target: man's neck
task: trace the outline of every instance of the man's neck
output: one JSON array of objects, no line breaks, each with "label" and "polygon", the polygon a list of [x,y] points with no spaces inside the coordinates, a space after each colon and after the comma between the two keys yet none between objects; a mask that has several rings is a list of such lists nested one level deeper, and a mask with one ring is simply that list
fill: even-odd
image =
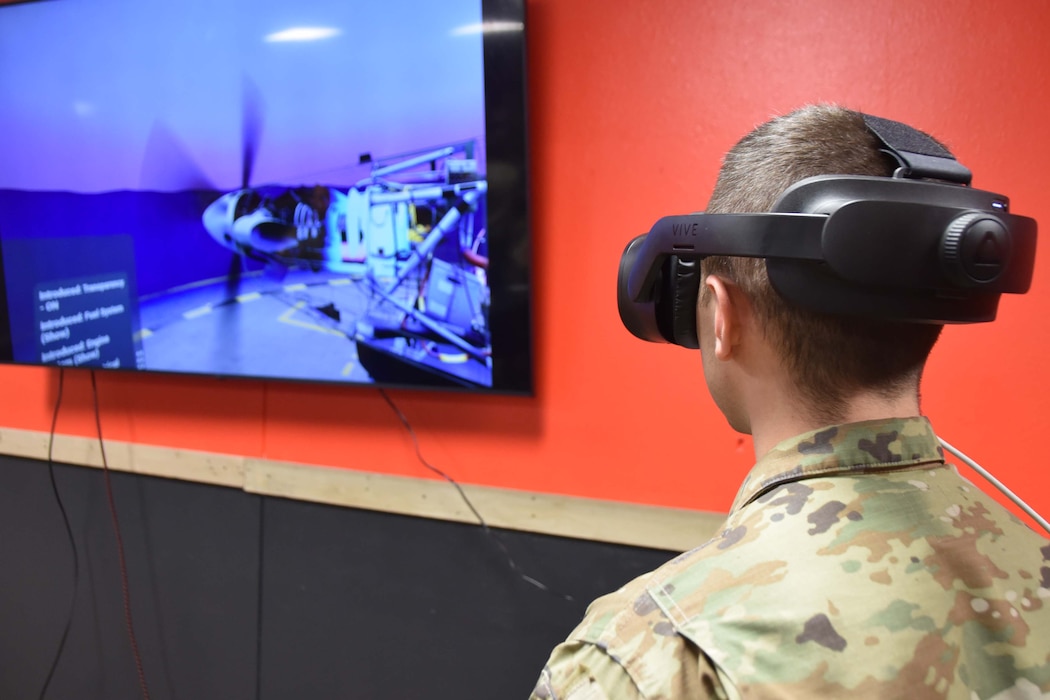
[{"label": "man's neck", "polygon": [[756,410],[751,413],[751,431],[756,459],[759,459],[779,443],[795,436],[831,425],[882,419],[910,417],[920,415],[918,392],[890,399],[872,392],[867,392],[851,398],[843,411],[830,420],[798,402],[782,400],[786,397],[780,396],[780,401],[766,399],[755,404]]}]

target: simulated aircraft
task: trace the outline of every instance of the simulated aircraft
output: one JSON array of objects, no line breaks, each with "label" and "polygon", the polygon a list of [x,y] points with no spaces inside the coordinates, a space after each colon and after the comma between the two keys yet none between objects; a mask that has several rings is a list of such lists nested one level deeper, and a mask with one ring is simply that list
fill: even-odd
[{"label": "simulated aircraft", "polygon": [[[228,278],[235,289],[244,257],[274,266],[340,274],[368,284],[374,299],[365,314],[346,314],[346,334],[356,342],[359,361],[376,382],[393,383],[491,385],[491,338],[488,325],[487,243],[484,223],[487,182],[478,172],[474,140],[382,158],[361,155],[359,162],[370,166],[370,174],[345,191],[324,185],[294,187],[249,185],[254,149],[245,149],[242,188],[219,196],[203,213],[202,222],[212,239],[234,253]],[[324,313],[341,322],[344,316],[336,306]]]}]

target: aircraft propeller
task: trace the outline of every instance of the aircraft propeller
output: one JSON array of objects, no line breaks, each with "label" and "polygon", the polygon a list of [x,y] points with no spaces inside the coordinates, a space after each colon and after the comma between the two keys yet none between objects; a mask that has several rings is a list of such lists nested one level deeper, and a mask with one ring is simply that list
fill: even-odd
[{"label": "aircraft propeller", "polygon": [[[262,96],[257,86],[247,75],[242,78],[241,127],[241,179],[240,186],[242,191],[250,188],[257,154],[262,135],[264,109]],[[236,296],[239,291],[241,276],[245,268],[245,261],[243,253],[233,252],[227,275],[226,289],[228,298]]]}]

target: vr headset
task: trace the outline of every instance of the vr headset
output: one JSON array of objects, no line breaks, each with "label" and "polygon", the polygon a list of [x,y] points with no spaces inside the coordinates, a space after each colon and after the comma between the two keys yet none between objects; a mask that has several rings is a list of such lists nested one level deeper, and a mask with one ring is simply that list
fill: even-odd
[{"label": "vr headset", "polygon": [[1009,213],[1007,197],[969,187],[972,174],[932,138],[904,124],[862,114],[866,125],[899,164],[892,177],[827,175],[803,179],[783,192],[770,213],[728,214],[697,214],[665,217],[628,244],[620,260],[617,295],[620,318],[628,330],[640,339],[698,348],[695,310],[701,280],[700,261],[709,256],[764,257],[773,289],[789,302],[818,313],[861,316],[890,321],[924,323],[974,323],[994,320],[1002,293],[1023,294],[1029,290],[1034,264],[1037,227],[1034,219]]}]

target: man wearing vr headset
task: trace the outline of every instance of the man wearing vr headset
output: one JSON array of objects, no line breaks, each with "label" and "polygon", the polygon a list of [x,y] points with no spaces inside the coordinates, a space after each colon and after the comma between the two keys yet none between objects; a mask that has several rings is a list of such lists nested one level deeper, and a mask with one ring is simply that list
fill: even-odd
[{"label": "man wearing vr headset", "polygon": [[[692,259],[667,259],[653,304],[688,308],[684,316],[658,309],[653,324],[630,324],[621,299],[621,316],[636,335],[662,334],[665,340],[699,348],[709,392],[733,428],[752,435],[758,462],[746,477],[719,536],[592,604],[580,626],[554,651],[536,686],[533,698],[571,700],[610,698],[862,697],[1041,698],[1050,692],[1050,544],[948,467],[929,422],[920,416],[919,386],[924,364],[941,330],[940,323],[903,322],[891,314],[861,316],[820,311],[789,301],[771,284],[766,258],[713,255],[699,247]],[[930,183],[950,201],[957,189],[972,199],[968,174],[940,145],[908,127],[831,106],[811,106],[765,123],[741,140],[726,156],[706,214],[785,211],[781,194],[803,179],[823,175],[859,175],[882,180],[903,175],[896,151],[916,148],[945,162],[933,165],[933,181],[965,171],[965,184]],[[959,263],[977,274],[1025,240],[981,229],[969,253],[962,253],[974,215],[969,204],[944,236],[942,257],[977,256]],[[968,307],[950,320],[991,320]],[[817,203],[806,213],[824,215],[837,206]],[[990,195],[989,211],[1006,208],[1005,198]],[[903,183],[903,191],[924,193],[925,183]],[[808,306],[840,304],[841,298],[817,299]],[[940,295],[956,301],[970,292]]]}]

